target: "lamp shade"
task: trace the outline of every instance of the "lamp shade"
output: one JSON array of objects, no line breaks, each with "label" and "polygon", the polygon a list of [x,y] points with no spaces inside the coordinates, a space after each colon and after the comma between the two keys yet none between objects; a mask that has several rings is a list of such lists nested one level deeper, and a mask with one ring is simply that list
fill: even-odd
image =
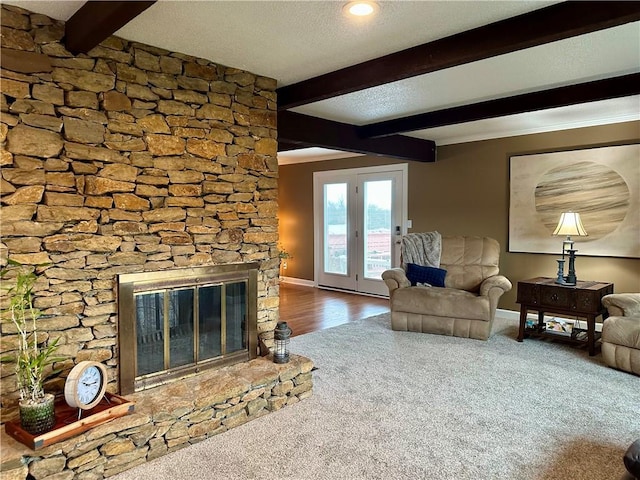
[{"label": "lamp shade", "polygon": [[579,213],[571,212],[562,212],[558,225],[552,235],[568,235],[586,236],[588,235],[581,221]]}]

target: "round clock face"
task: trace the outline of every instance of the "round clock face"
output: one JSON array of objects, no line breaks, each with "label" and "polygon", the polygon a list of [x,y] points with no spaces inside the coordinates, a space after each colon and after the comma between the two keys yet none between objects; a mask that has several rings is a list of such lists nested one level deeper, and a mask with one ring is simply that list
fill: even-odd
[{"label": "round clock face", "polygon": [[84,361],[79,363],[72,369],[67,378],[64,389],[65,399],[68,405],[72,407],[84,409],[90,409],[97,405],[103,397],[106,389],[106,369],[104,365],[98,362],[90,361]]},{"label": "round clock face", "polygon": [[84,404],[90,404],[95,400],[101,389],[102,381],[102,372],[95,366],[90,366],[83,371],[79,379],[79,382],[77,388],[78,400]]}]

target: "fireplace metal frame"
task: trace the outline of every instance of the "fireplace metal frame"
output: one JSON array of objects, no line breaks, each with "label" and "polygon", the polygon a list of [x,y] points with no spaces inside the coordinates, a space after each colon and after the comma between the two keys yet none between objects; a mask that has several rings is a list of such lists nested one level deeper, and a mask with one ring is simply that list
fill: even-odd
[{"label": "fireplace metal frame", "polygon": [[[259,268],[259,263],[239,263],[233,264],[214,265],[162,271],[122,274],[118,276],[118,334],[119,356],[119,392],[124,395],[199,373],[202,370],[250,360],[257,357],[258,340],[257,329],[257,279]],[[235,352],[197,363],[142,377],[136,378],[137,349],[135,293],[209,285],[222,285],[236,281],[246,281],[247,311],[247,351]]]}]

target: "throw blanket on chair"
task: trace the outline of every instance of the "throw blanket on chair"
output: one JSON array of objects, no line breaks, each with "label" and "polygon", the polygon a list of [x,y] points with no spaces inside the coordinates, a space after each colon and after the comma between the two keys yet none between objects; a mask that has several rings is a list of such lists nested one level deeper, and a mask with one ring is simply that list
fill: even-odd
[{"label": "throw blanket on chair", "polygon": [[402,240],[402,264],[403,269],[407,263],[412,263],[423,266],[428,266],[437,268],[440,266],[441,252],[441,234],[435,230],[434,232],[416,233],[410,233],[404,236]]}]

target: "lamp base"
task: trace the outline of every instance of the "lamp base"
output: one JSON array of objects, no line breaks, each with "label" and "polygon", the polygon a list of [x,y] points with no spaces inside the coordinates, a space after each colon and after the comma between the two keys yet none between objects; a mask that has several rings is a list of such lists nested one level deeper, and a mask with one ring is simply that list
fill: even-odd
[{"label": "lamp base", "polygon": [[568,249],[569,255],[568,274],[565,278],[566,285],[577,285],[577,278],[575,268],[575,262],[576,254],[577,250],[573,249]]},{"label": "lamp base", "polygon": [[564,265],[565,261],[563,257],[563,259],[557,259],[558,265],[557,277],[555,283],[562,284],[564,284],[565,280],[564,275]]},{"label": "lamp base", "polygon": [[575,269],[575,262],[576,254],[577,250],[570,248],[572,249],[567,250],[569,254],[568,275],[564,276],[564,266],[565,262],[564,253],[564,247],[563,250],[563,259],[557,259],[558,265],[557,277],[555,281],[556,284],[568,286],[577,286],[577,279]]}]

